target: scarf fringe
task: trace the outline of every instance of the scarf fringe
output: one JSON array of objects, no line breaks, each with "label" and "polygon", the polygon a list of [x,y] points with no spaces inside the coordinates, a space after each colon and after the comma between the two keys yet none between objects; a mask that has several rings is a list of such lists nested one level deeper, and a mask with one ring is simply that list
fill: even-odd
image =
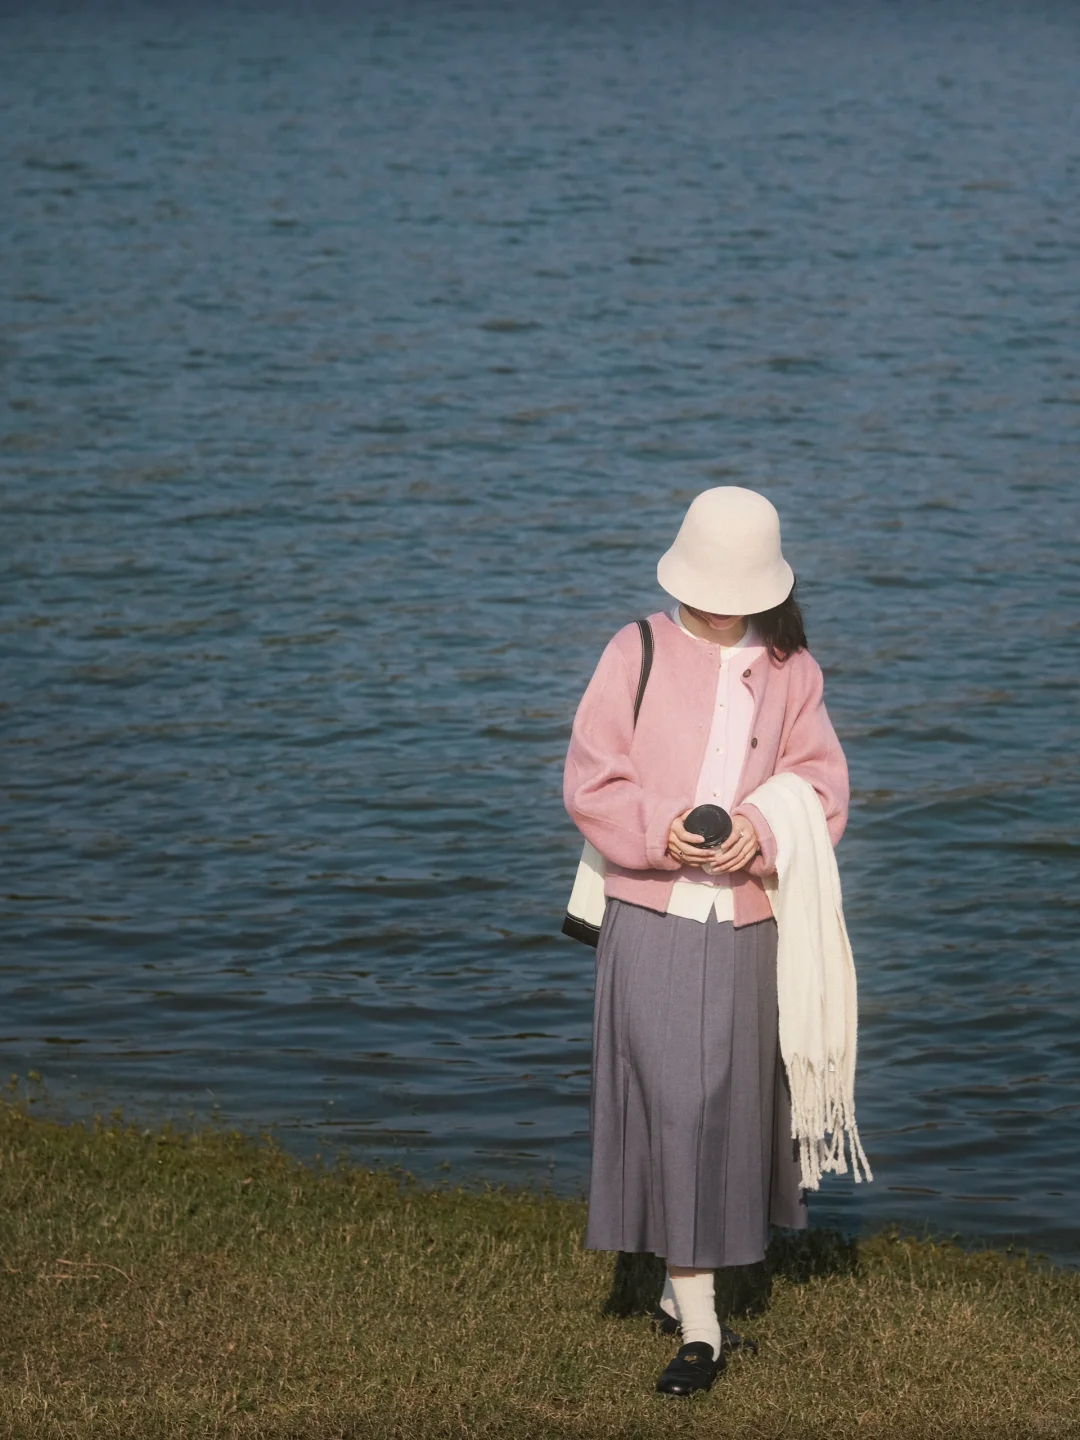
[{"label": "scarf fringe", "polygon": [[823,1173],[846,1174],[850,1166],[855,1182],[872,1181],[873,1176],[862,1145],[855,1119],[853,1074],[842,1058],[830,1057],[827,1075],[817,1071],[808,1059],[796,1055],[787,1065],[791,1101],[792,1137],[799,1145],[802,1187],[817,1191]]}]

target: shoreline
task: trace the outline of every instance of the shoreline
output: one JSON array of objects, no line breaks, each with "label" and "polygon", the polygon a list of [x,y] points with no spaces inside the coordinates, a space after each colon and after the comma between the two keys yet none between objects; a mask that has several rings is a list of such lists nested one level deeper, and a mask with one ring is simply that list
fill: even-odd
[{"label": "shoreline", "polygon": [[[392,1177],[424,1190],[453,1191],[475,1196],[501,1191],[585,1205],[589,1183],[584,1175],[562,1184],[536,1172],[493,1178],[477,1163],[433,1161],[423,1152],[424,1163],[386,1156],[365,1156],[366,1147],[320,1135],[316,1127],[290,1122],[267,1122],[233,1117],[218,1106],[183,1111],[183,1118],[166,1116],[152,1106],[140,1111],[129,1098],[113,1105],[82,1093],[73,1098],[36,1070],[12,1076],[0,1089],[0,1102],[37,1114],[34,1118],[60,1125],[89,1125],[106,1121],[110,1126],[145,1133],[169,1132],[179,1136],[212,1133],[234,1135],[257,1147],[274,1146],[302,1166],[318,1170],[343,1168]],[[956,1247],[970,1254],[990,1252],[1019,1257],[1063,1271],[1080,1273],[1080,1254],[1042,1249],[1036,1240],[1008,1230],[988,1233],[935,1224],[930,1218],[910,1222],[899,1215],[846,1219],[837,1201],[846,1198],[838,1189],[810,1195],[810,1229],[834,1232],[855,1243],[886,1235],[901,1235],[909,1239]],[[848,1194],[858,1196],[849,1176],[838,1178],[848,1185]]]},{"label": "shoreline", "polygon": [[622,1436],[643,1440],[671,1436],[1080,1436],[1080,1275],[1035,1259],[886,1232],[856,1240],[828,1230],[778,1234],[763,1266],[718,1274],[718,1305],[727,1321],[759,1341],[759,1356],[735,1357],[711,1393],[688,1402],[655,1395],[652,1384],[674,1350],[646,1320],[663,1275],[655,1260],[581,1250],[585,1203],[503,1185],[478,1194],[348,1164],[313,1166],[235,1132],[55,1121],[0,1101],[0,1219],[4,1232],[4,1327],[0,1433],[14,1437],[260,1437],[528,1440]]}]

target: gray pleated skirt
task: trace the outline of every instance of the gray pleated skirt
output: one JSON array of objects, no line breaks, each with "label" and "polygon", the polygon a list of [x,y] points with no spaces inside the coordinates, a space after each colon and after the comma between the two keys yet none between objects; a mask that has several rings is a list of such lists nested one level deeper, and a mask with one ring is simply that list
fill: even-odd
[{"label": "gray pleated skirt", "polygon": [[705,924],[615,900],[608,902],[597,950],[590,1121],[592,1160],[585,1248],[657,1254],[673,1265],[700,1268],[750,1264],[764,1258],[770,1224],[802,1228],[808,1223],[796,1149],[790,1134],[790,1100],[778,1040],[775,920],[736,929],[711,915]]}]

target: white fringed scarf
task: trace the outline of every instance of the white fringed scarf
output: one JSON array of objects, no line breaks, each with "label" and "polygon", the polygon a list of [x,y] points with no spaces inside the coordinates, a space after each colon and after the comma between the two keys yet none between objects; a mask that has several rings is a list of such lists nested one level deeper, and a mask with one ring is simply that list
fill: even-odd
[{"label": "white fringed scarf", "polygon": [[854,1109],[854,1083],[857,1039],[857,995],[854,962],[843,914],[839,875],[821,803],[811,784],[793,773],[781,773],[770,778],[743,802],[757,807],[772,829],[777,845],[777,875],[765,880],[778,926],[777,966],[780,1045],[791,1093],[792,1137],[799,1142],[802,1186],[817,1191],[822,1173],[847,1173],[846,1140],[855,1182],[873,1178],[859,1138]]}]

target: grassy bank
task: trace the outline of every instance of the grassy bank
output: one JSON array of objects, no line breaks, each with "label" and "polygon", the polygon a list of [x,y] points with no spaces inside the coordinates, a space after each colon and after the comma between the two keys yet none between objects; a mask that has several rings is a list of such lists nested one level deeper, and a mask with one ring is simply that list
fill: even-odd
[{"label": "grassy bank", "polygon": [[767,1268],[723,1280],[726,1307],[765,1306],[740,1326],[760,1341],[760,1356],[735,1360],[711,1394],[683,1402],[652,1393],[652,1381],[674,1350],[633,1310],[652,1301],[656,1274],[646,1265],[616,1268],[613,1256],[581,1251],[583,1205],[524,1193],[435,1191],[355,1168],[318,1174],[274,1150],[225,1134],[142,1133],[132,1127],[56,1125],[0,1105],[0,1233],[3,1249],[0,1433],[3,1437],[241,1437],[535,1440],[748,1436],[1037,1437],[1080,1435],[1080,1275],[1050,1271],[1018,1259],[883,1236],[855,1247],[827,1234],[774,1248]]}]

